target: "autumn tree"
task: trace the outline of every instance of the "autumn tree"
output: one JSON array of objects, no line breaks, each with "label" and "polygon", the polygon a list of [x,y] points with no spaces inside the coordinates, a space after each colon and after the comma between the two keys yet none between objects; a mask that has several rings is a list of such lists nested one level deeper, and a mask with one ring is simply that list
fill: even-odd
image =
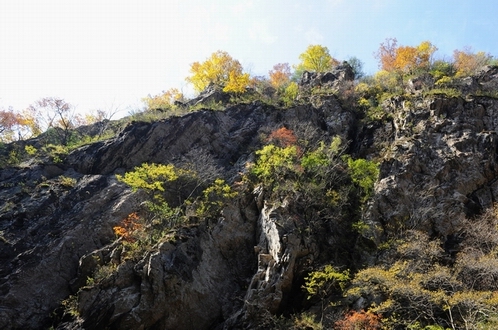
[{"label": "autumn tree", "polygon": [[330,70],[339,64],[339,61],[332,57],[329,52],[328,48],[320,45],[310,45],[305,52],[299,55],[299,58],[302,62],[296,66],[296,71],[301,73],[304,71],[321,72],[325,72]]},{"label": "autumn tree", "polygon": [[431,66],[432,56],[437,49],[437,48],[428,41],[424,41],[415,47],[409,46],[397,46],[397,40],[394,38],[387,38],[385,42],[381,44],[377,53],[376,56],[378,58],[381,69],[390,72],[396,72],[401,74],[412,73],[419,69],[427,69]]},{"label": "autumn tree", "polygon": [[5,142],[10,142],[16,139],[15,128],[19,123],[20,119],[19,115],[15,113],[11,108],[7,110],[0,110],[0,141]]},{"label": "autumn tree", "polygon": [[185,79],[190,83],[191,83],[196,91],[200,92],[210,85],[214,85],[221,88],[226,92],[240,93],[244,91],[249,82],[249,73],[243,73],[243,68],[239,61],[235,60],[226,51],[218,51],[210,55],[212,56],[202,63],[198,62],[193,62],[190,69],[191,75]]},{"label": "autumn tree", "polygon": [[31,112],[27,111],[18,112],[11,108],[7,110],[0,110],[0,142],[11,142],[17,140],[24,140],[35,136],[41,133],[41,131],[37,122],[37,118]]},{"label": "autumn tree", "polygon": [[373,330],[382,329],[381,316],[378,315],[369,311],[365,312],[363,310],[359,312],[352,310],[347,313],[342,320],[337,321],[335,324],[335,328],[339,330],[354,330],[358,329],[367,330]]},{"label": "autumn tree", "polygon": [[55,128],[55,132],[58,139],[61,144],[66,145],[70,142],[71,130],[81,124],[81,119],[78,115],[74,113],[74,107],[62,99],[54,97],[46,97],[37,101],[32,105],[29,106],[28,112],[33,114],[37,117],[36,120],[42,123],[37,125],[46,129]]},{"label": "autumn tree", "polygon": [[271,85],[278,90],[284,88],[290,82],[291,76],[291,69],[288,63],[279,63],[274,65],[272,70],[269,71],[269,77]]},{"label": "autumn tree", "polygon": [[284,148],[286,147],[295,145],[297,142],[297,138],[293,131],[287,128],[283,127],[273,131],[267,138],[267,142]]},{"label": "autumn tree", "polygon": [[491,63],[493,57],[489,54],[481,51],[474,53],[470,47],[466,47],[462,50],[455,50],[453,54],[454,61],[454,65],[456,69],[456,76],[459,77],[469,76],[475,74],[482,67]]},{"label": "autumn tree", "polygon": [[389,71],[394,71],[395,67],[396,52],[397,46],[397,38],[386,38],[385,42],[381,43],[377,52],[375,56],[379,61],[379,66],[382,70]]},{"label": "autumn tree", "polygon": [[171,88],[165,91],[160,94],[152,96],[150,95],[142,99],[146,103],[148,110],[165,110],[169,109],[177,102],[182,102],[184,99],[184,95],[176,88]]}]

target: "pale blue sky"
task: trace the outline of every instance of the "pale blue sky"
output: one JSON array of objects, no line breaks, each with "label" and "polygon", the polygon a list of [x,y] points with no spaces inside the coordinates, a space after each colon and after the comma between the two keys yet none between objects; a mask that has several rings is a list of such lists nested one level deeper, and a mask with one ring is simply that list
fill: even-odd
[{"label": "pale blue sky", "polygon": [[331,54],[340,61],[354,55],[365,63],[365,72],[370,73],[377,71],[377,62],[373,54],[387,37],[396,37],[400,45],[414,46],[427,39],[439,48],[436,56],[450,58],[454,49],[461,49],[466,46],[498,56],[498,1],[494,0],[270,0],[140,0],[1,0],[0,5],[0,107],[12,106],[19,110],[44,96],[58,96],[77,106],[79,112],[119,105],[124,109],[129,106],[136,107],[142,97],[174,87],[190,91],[185,81],[191,62],[204,60],[217,50],[224,50],[241,62],[246,70],[255,75],[266,75],[275,63],[297,64],[299,55],[311,44],[320,44],[329,48]]}]

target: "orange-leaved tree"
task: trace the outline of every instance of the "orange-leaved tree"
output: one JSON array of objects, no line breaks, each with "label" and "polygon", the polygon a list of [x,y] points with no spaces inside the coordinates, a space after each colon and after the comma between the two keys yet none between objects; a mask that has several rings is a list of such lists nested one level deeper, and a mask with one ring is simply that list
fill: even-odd
[{"label": "orange-leaved tree", "polygon": [[293,131],[287,128],[283,127],[279,128],[279,129],[272,131],[270,135],[268,137],[266,142],[271,143],[283,148],[295,145],[297,142],[297,138]]},{"label": "orange-leaved tree", "polygon": [[269,71],[269,76],[270,82],[273,87],[277,89],[285,88],[288,83],[290,82],[291,76],[291,69],[288,63],[278,63],[273,66],[273,69]]},{"label": "orange-leaved tree", "polygon": [[123,238],[126,242],[132,242],[136,241],[135,233],[139,230],[143,228],[140,217],[136,212],[132,212],[124,219],[121,222],[118,226],[113,226],[113,230],[116,235]]},{"label": "orange-leaved tree", "polygon": [[196,91],[200,92],[210,85],[214,85],[224,89],[225,92],[232,92],[239,93],[244,91],[249,82],[249,73],[243,73],[243,68],[239,61],[235,60],[226,51],[218,51],[210,55],[212,56],[202,63],[198,62],[192,63],[190,69],[191,75],[185,79],[190,83],[191,83]]},{"label": "orange-leaved tree", "polygon": [[20,116],[11,109],[6,110],[0,110],[0,141],[5,142],[11,142],[17,138],[15,132],[15,127],[19,125],[21,120]]},{"label": "orange-leaved tree", "polygon": [[380,68],[385,71],[401,73],[412,73],[419,69],[429,69],[432,62],[432,56],[437,49],[433,44],[428,41],[423,41],[417,47],[407,46],[398,46],[396,38],[387,38],[384,43],[381,44],[376,54],[376,57],[379,61]]},{"label": "orange-leaved tree", "polygon": [[27,109],[21,112],[16,111],[10,107],[8,110],[0,109],[0,142],[11,142],[17,140],[24,140],[38,135],[41,133],[41,129],[39,121],[38,114],[30,111]]},{"label": "orange-leaved tree", "polygon": [[366,312],[362,311],[359,312],[355,311],[350,311],[345,315],[344,319],[340,320],[335,323],[335,328],[341,330],[354,330],[358,329],[367,330],[377,330],[382,328],[381,320],[381,316],[380,316],[369,311]]},{"label": "orange-leaved tree", "polygon": [[457,77],[469,76],[477,73],[480,68],[486,65],[490,64],[493,58],[490,54],[480,51],[481,52],[474,53],[470,47],[466,47],[462,50],[455,50],[453,54],[454,64],[457,71],[456,74]]}]

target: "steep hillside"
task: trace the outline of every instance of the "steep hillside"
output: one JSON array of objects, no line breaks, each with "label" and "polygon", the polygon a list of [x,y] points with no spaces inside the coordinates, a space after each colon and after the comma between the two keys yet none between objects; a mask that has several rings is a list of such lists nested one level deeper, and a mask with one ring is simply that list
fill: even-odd
[{"label": "steep hillside", "polygon": [[[0,329],[175,329],[300,329],[339,326],[348,310],[381,323],[373,315],[382,315],[385,328],[432,325],[459,328],[467,322],[489,322],[497,313],[494,292],[498,279],[496,216],[492,213],[498,193],[497,145],[498,101],[493,95],[498,82],[498,68],[487,68],[481,75],[459,81],[460,96],[429,92],[433,84],[412,79],[405,93],[388,98],[382,102],[383,115],[374,118],[346,98],[344,89],[352,78],[347,75],[307,75],[301,84],[301,103],[285,109],[259,101],[229,106],[223,111],[204,110],[153,122],[131,122],[116,137],[79,147],[59,162],[36,160],[0,169]],[[172,165],[176,178],[156,177],[156,188],[136,189],[124,178],[144,164]],[[442,279],[436,284],[413,279],[423,273]],[[214,195],[216,178],[223,179],[228,185]],[[489,235],[485,238],[471,228],[478,225]],[[159,198],[169,206],[157,212]],[[457,299],[461,292],[474,298]],[[409,318],[423,309],[422,316]]]}]

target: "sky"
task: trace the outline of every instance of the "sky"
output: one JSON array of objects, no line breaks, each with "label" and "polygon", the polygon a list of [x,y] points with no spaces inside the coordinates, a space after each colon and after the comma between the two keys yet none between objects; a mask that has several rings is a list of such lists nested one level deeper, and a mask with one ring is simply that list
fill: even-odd
[{"label": "sky", "polygon": [[185,81],[192,63],[205,61],[214,51],[223,50],[241,62],[245,70],[253,75],[266,75],[276,63],[299,64],[299,56],[309,45],[319,44],[328,48],[332,56],[341,61],[353,56],[364,62],[364,70],[368,75],[378,71],[378,62],[373,55],[386,38],[397,38],[398,45],[415,46],[426,40],[438,47],[435,57],[451,59],[453,50],[471,46],[474,51],[484,51],[498,58],[498,0],[222,0],[0,0],[0,109],[11,107],[19,111],[43,97],[59,97],[72,104],[81,113],[99,109],[106,110],[119,108],[121,116],[140,108],[142,98],[174,87],[193,97],[192,88]]}]

